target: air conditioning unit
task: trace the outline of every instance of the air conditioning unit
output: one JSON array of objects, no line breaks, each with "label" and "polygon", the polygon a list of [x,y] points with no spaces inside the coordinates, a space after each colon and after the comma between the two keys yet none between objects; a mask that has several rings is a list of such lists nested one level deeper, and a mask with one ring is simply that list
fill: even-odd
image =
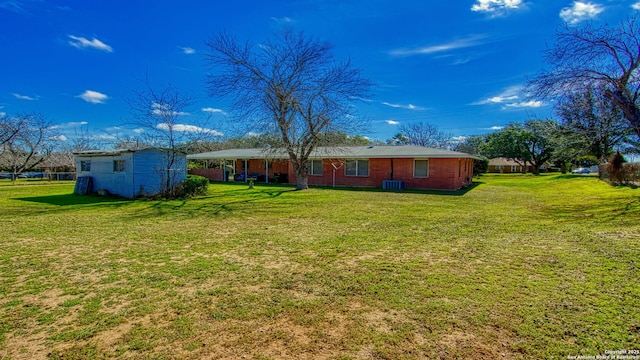
[{"label": "air conditioning unit", "polygon": [[383,180],[382,188],[385,190],[404,190],[404,181],[400,180]]}]

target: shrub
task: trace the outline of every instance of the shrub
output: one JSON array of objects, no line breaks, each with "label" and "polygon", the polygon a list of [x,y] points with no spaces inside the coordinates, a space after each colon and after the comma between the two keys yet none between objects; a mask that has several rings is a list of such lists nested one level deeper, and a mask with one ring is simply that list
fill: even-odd
[{"label": "shrub", "polygon": [[610,160],[606,167],[606,172],[610,183],[614,185],[631,185],[639,181],[640,181],[640,165],[636,163],[628,164],[621,154],[618,151]]},{"label": "shrub", "polygon": [[489,160],[484,158],[482,159],[475,159],[474,161],[473,176],[479,176],[487,172],[489,167]]},{"label": "shrub", "polygon": [[206,195],[208,190],[209,180],[203,176],[193,175],[187,175],[186,179],[182,185],[182,196],[187,197],[199,196]]}]

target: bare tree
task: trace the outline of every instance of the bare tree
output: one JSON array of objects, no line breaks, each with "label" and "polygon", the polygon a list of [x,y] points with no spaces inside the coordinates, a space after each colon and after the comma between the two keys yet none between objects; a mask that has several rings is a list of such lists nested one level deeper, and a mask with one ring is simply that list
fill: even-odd
[{"label": "bare tree", "polygon": [[213,72],[206,78],[210,96],[232,99],[232,105],[241,122],[249,128],[266,133],[277,132],[280,138],[281,147],[287,151],[295,172],[298,189],[308,189],[308,160],[311,153],[323,139],[322,134],[342,131],[350,134],[362,124],[353,116],[353,102],[367,95],[370,84],[349,61],[337,62],[332,56],[330,44],[284,28],[266,43],[255,46],[249,43],[241,43],[225,32],[214,36],[206,43],[210,51],[205,57]]},{"label": "bare tree", "polygon": [[[139,149],[141,143],[148,147],[164,148],[166,155],[162,169],[159,170],[162,183],[161,190],[163,196],[168,196],[172,194],[175,183],[175,169],[180,151],[179,146],[185,143],[215,137],[221,134],[216,131],[209,129],[200,123],[196,123],[189,111],[197,96],[183,92],[171,85],[167,85],[157,90],[152,87],[148,80],[145,80],[143,89],[133,91],[133,95],[126,99],[130,107],[131,119],[128,124],[137,128],[140,132],[140,139],[133,140],[129,139],[118,144],[125,146],[134,146]],[[190,117],[189,122],[183,119]]]},{"label": "bare tree", "polygon": [[13,140],[20,132],[26,124],[25,116],[10,116],[2,115],[0,118],[0,146],[8,142]]},{"label": "bare tree", "polygon": [[12,179],[15,179],[17,175],[26,170],[33,169],[43,162],[50,154],[56,142],[56,134],[53,125],[44,115],[37,113],[22,113],[11,117],[10,121],[15,127],[11,136],[7,136],[0,145],[0,167],[6,168],[13,174]]},{"label": "bare tree", "polygon": [[429,123],[420,122],[406,125],[405,124],[401,125],[399,129],[401,134],[405,136],[407,140],[407,144],[411,145],[447,149],[450,145],[451,134],[446,133],[440,130],[435,126]]},{"label": "bare tree", "polygon": [[557,98],[569,93],[582,92],[594,87],[603,87],[607,90],[603,93],[620,108],[635,133],[640,137],[640,80],[637,75],[640,64],[640,12],[625,20],[617,28],[606,25],[596,28],[591,22],[583,27],[576,27],[565,24],[558,29],[555,47],[546,51],[547,62],[551,64],[551,69],[543,72],[529,83],[529,87],[535,96]]}]

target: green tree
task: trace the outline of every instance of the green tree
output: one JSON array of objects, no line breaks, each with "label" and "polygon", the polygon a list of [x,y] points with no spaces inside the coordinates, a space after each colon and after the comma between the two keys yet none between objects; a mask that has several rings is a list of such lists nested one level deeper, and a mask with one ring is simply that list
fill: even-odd
[{"label": "green tree", "polygon": [[562,133],[564,137],[561,148],[567,149],[567,154],[573,153],[574,157],[587,156],[592,156],[601,161],[605,161],[614,153],[614,149],[625,145],[632,133],[625,121],[621,110],[603,95],[604,90],[591,88],[586,91],[568,94],[556,107],[557,114],[561,119],[560,123],[563,129]]},{"label": "green tree", "polygon": [[491,158],[502,157],[515,161],[523,168],[523,172],[526,172],[527,165],[531,164],[534,174],[538,174],[542,165],[543,165],[553,157],[554,151],[553,133],[557,130],[557,125],[554,121],[548,120],[528,120],[524,124],[516,123],[510,123],[503,129],[497,132],[487,135],[487,142],[482,146],[483,152]]}]

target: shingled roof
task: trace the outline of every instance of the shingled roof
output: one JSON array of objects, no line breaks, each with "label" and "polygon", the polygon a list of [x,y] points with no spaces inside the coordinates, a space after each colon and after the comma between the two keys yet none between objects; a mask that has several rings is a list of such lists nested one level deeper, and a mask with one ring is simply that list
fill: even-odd
[{"label": "shingled roof", "polygon": [[[472,155],[460,152],[417,146],[392,146],[376,145],[374,146],[356,146],[334,147],[318,147],[311,154],[310,158],[314,159],[329,158],[363,159],[380,158],[466,158],[479,159]],[[231,149],[187,155],[187,159],[194,160],[227,159],[286,159],[289,157],[284,149],[257,149]]]}]

